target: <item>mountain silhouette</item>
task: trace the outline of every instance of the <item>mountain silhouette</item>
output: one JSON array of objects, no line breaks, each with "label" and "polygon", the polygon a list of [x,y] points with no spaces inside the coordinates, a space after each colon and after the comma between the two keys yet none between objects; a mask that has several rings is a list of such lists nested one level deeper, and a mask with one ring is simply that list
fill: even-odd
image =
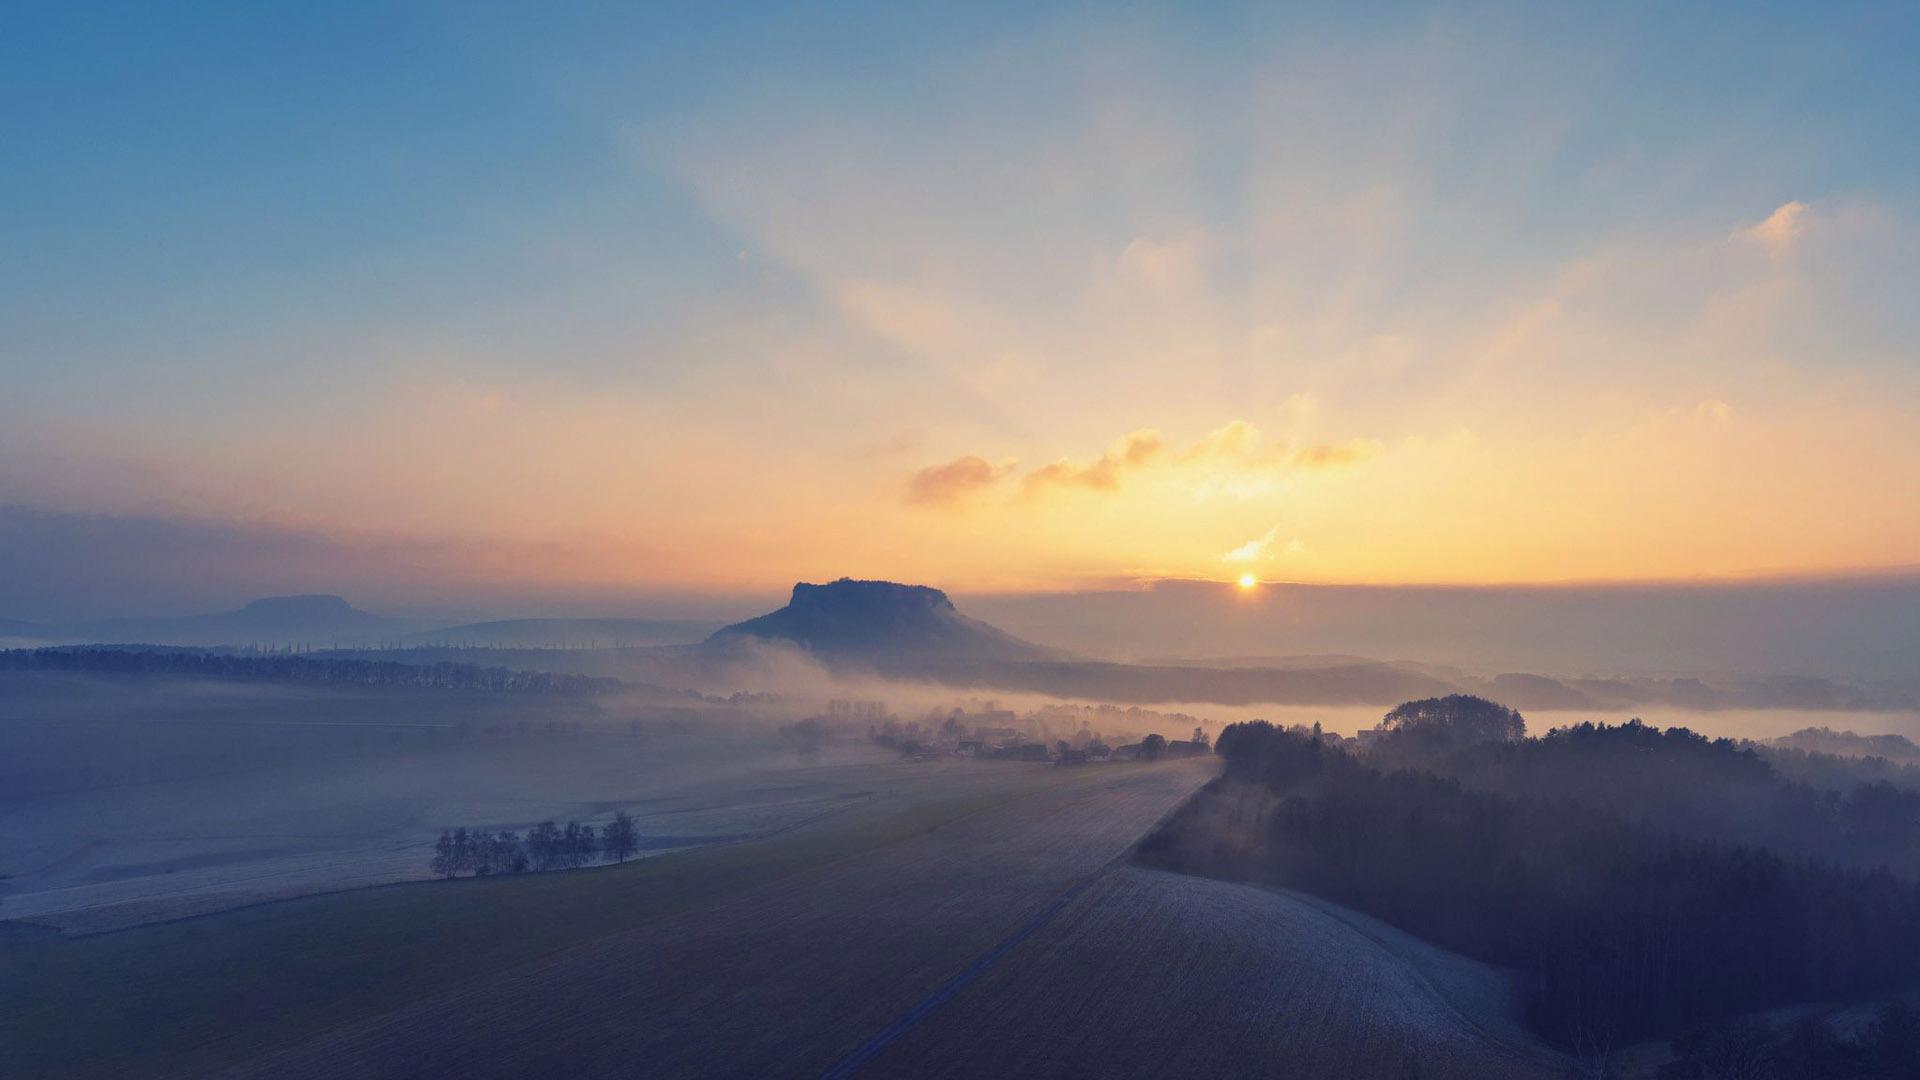
[{"label": "mountain silhouette", "polygon": [[862,663],[882,668],[931,662],[1030,661],[1060,659],[1064,654],[1014,637],[987,623],[961,615],[943,591],[923,586],[844,578],[827,584],[796,583],[788,604],[777,611],[724,627],[707,639],[710,645],[725,645],[748,639],[783,642],[799,646],[829,661]]},{"label": "mountain silhouette", "polygon": [[60,642],[209,646],[365,644],[415,628],[414,624],[359,610],[342,598],[329,593],[259,598],[237,610],[173,618],[116,618],[46,627],[40,636]]}]

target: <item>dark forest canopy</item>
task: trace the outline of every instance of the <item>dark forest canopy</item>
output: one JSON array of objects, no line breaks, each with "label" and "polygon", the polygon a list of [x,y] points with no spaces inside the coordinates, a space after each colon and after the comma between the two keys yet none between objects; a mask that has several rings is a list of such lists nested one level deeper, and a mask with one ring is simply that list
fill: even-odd
[{"label": "dark forest canopy", "polygon": [[1728,1015],[1785,1003],[1895,991],[1920,981],[1920,892],[1909,875],[1920,835],[1920,795],[1879,782],[1823,790],[1786,778],[1750,748],[1677,729],[1586,724],[1512,742],[1381,737],[1368,755],[1258,721],[1227,726],[1216,743],[1226,772],[1141,846],[1141,859],[1168,868],[1298,887],[1358,908],[1462,953],[1513,968],[1524,975],[1531,1023],[1569,1047],[1615,1046]]},{"label": "dark forest canopy", "polygon": [[1477,742],[1499,742],[1517,740],[1525,737],[1525,724],[1520,712],[1474,695],[1454,694],[1404,703],[1387,712],[1379,726],[1379,730],[1410,735],[1432,735],[1456,741]]}]

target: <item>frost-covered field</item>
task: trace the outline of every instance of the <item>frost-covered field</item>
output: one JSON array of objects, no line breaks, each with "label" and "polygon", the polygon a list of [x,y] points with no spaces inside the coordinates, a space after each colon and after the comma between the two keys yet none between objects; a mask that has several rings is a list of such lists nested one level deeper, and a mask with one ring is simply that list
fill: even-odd
[{"label": "frost-covered field", "polygon": [[1562,1065],[1517,1025],[1505,977],[1361,918],[1300,897],[1134,868],[1118,857],[1211,771],[1209,762],[1087,770],[938,829],[486,979],[335,1032],[238,1070],[246,1076],[411,1075],[438,1069],[465,1075],[832,1076],[1399,1076],[1414,1060],[1428,1077],[1557,1076]]},{"label": "frost-covered field", "polygon": [[1040,786],[1004,788],[1009,767],[957,763],[933,768],[922,780],[1003,794],[981,810],[852,858],[820,865],[759,888],[520,967],[336,1032],[240,1070],[253,1076],[414,1076],[433,1071],[466,1076],[798,1076],[819,1074],[889,1025],[1086,879],[1099,873],[1213,771],[1211,761],[1070,770],[1026,769]]},{"label": "frost-covered field", "polygon": [[638,820],[643,855],[760,835],[848,809],[868,794],[856,764],[880,755],[851,746],[822,761],[802,762],[759,726],[717,713],[699,723],[673,723],[605,703],[375,688],[321,688],[18,677],[0,688],[0,753],[11,781],[0,794],[0,873],[7,876],[0,917],[85,932],[182,917],[271,899],[422,878],[439,829],[460,824],[519,830],[544,819],[602,821],[623,808]]},{"label": "frost-covered field", "polygon": [[1300,894],[1128,866],[1114,869],[1018,950],[873,1063],[874,1075],[967,1076],[1236,1076],[1501,1078],[1562,1076],[1566,1064],[1521,1026],[1507,976],[1365,917]]},{"label": "frost-covered field", "polygon": [[[802,760],[763,717],[660,715],[614,703],[310,688],[44,684],[0,698],[0,771],[31,780],[0,795],[0,865],[14,876],[2,917],[77,930],[133,928],[75,937],[0,923],[0,1035],[38,1075],[364,1075],[928,1075],[973,1076],[1369,1075],[1361,1066],[1400,1069],[1415,1050],[1426,1076],[1527,1076],[1552,1061],[1514,1022],[1504,976],[1308,898],[1136,869],[1125,858],[1134,843],[1216,771],[1212,759],[1060,769],[1023,763],[901,761],[853,743]],[[619,808],[633,814],[654,857],[624,868],[333,892],[350,886],[424,877],[429,843],[445,824],[522,828],[543,818],[601,820]]]}]

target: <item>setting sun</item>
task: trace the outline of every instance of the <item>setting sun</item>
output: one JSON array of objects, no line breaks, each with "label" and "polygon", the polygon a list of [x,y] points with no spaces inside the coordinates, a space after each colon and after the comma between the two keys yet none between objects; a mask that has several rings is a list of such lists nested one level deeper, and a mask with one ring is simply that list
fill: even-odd
[{"label": "setting sun", "polygon": [[1258,584],[1258,580],[1253,573],[1250,572],[1241,574],[1238,580],[1238,586],[1242,589],[1250,589]]}]

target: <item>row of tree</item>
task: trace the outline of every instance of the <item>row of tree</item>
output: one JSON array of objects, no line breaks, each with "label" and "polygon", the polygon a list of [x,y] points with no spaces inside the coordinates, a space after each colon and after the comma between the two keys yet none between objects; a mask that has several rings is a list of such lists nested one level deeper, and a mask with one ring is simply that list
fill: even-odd
[{"label": "row of tree", "polygon": [[599,832],[591,825],[569,820],[563,827],[551,820],[540,822],[523,837],[512,831],[461,827],[443,831],[436,843],[430,866],[433,873],[446,878],[577,868],[597,860],[623,862],[638,850],[638,834],[632,817],[622,810]]},{"label": "row of tree", "polygon": [[54,647],[38,649],[0,651],[0,670],[46,670],[122,675],[170,675],[223,680],[263,680],[548,694],[593,694],[620,690],[625,684],[617,679],[543,671],[525,671],[450,662],[416,664],[337,657],[239,654],[227,652],[153,648]]}]

